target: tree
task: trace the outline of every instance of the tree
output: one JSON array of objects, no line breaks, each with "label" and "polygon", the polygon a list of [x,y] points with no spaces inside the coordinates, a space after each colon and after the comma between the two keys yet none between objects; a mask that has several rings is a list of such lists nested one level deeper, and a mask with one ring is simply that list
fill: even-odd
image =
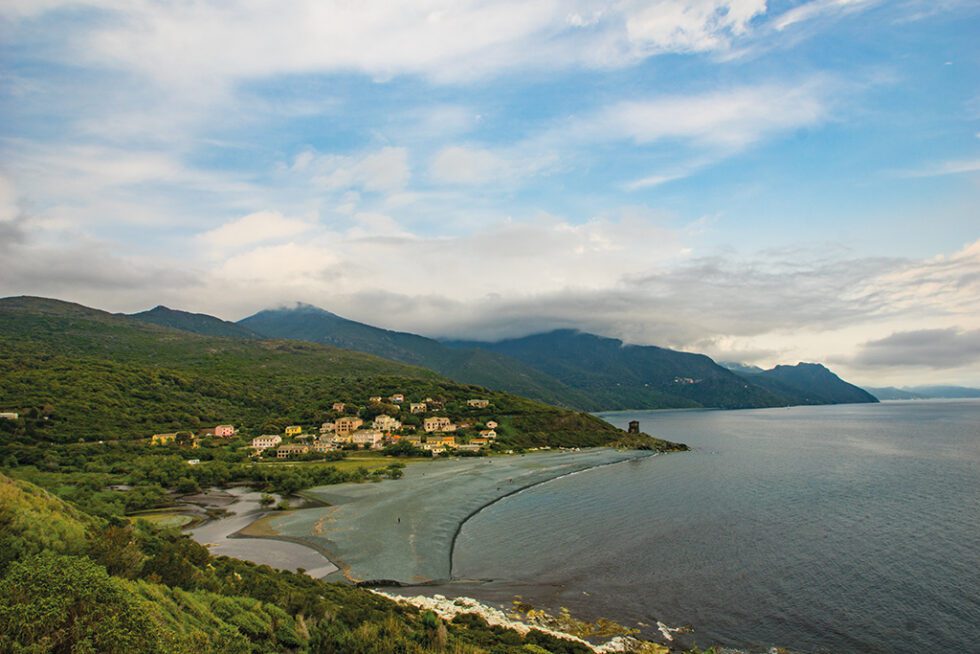
[{"label": "tree", "polygon": [[0,651],[61,652],[98,652],[108,654],[134,654],[159,651],[164,644],[159,641],[159,633],[147,614],[149,607],[133,597],[123,581],[110,577],[105,569],[86,558],[60,555],[46,552],[13,563],[0,583]]}]

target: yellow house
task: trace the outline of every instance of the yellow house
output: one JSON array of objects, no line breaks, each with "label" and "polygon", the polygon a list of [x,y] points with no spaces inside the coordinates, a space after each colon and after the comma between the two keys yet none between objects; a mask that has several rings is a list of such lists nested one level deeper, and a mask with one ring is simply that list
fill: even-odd
[{"label": "yellow house", "polygon": [[298,435],[302,433],[302,426],[287,426],[285,429],[285,434],[287,437],[294,436]]},{"label": "yellow house", "polygon": [[427,444],[432,446],[455,447],[456,443],[455,436],[429,434],[426,439]]}]

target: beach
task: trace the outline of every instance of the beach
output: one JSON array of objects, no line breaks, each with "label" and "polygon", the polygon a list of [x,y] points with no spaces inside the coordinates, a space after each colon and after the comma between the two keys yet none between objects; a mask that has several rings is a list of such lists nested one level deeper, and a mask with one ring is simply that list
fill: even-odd
[{"label": "beach", "polygon": [[[273,550],[305,545],[337,566],[348,581],[376,585],[413,585],[445,582],[452,579],[452,553],[455,540],[463,522],[486,506],[529,487],[590,468],[651,456],[649,452],[601,448],[578,451],[551,451],[511,456],[442,459],[408,466],[402,479],[377,483],[351,483],[313,488],[302,494],[327,505],[297,510],[260,514],[239,510],[233,519],[221,519],[190,532],[200,542],[218,543],[212,552],[256,560],[256,550],[267,553],[267,558],[274,558]],[[250,539],[227,538],[232,534],[284,541],[258,545]],[[310,565],[305,569],[321,571],[324,565]],[[248,557],[233,553],[244,549]],[[328,578],[342,578],[326,571]],[[276,565],[272,560],[258,561]]]}]

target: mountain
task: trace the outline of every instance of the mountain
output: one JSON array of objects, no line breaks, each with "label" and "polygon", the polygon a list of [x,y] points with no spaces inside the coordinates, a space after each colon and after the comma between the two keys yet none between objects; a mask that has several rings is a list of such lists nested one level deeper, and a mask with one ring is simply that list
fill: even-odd
[{"label": "mountain", "polygon": [[160,305],[153,309],[129,315],[129,317],[145,322],[208,336],[219,336],[233,338],[260,339],[260,335],[236,323],[227,321],[205,314],[193,313],[173,309]]},{"label": "mountain", "polygon": [[466,408],[466,400],[475,396],[491,400],[493,417],[505,426],[512,445],[524,447],[543,445],[591,446],[612,443],[626,434],[600,419],[505,393],[453,382],[427,369],[366,354],[313,343],[206,336],[168,328],[74,304],[42,298],[18,297],[0,300],[0,409],[21,412],[20,420],[0,423],[0,442],[14,428],[13,438],[22,442],[71,442],[145,437],[153,433],[226,423],[238,425],[253,435],[268,430],[281,431],[286,424],[319,425],[332,401],[366,404],[369,396],[400,392],[411,398],[433,397],[473,418],[481,418]]},{"label": "mountain", "polygon": [[938,399],[961,399],[980,398],[980,389],[959,386],[945,385],[933,385],[929,386],[918,386],[897,388],[893,387],[873,388],[869,387],[865,389],[880,400]]},{"label": "mountain", "polygon": [[719,365],[738,374],[756,374],[764,372],[764,369],[758,366],[745,364],[737,362],[725,361],[718,361]]},{"label": "mountain", "polygon": [[590,396],[514,359],[484,349],[448,347],[438,341],[413,334],[382,329],[347,319],[314,306],[301,304],[297,308],[266,310],[239,321],[238,325],[265,337],[303,340],[367,353],[431,369],[454,380],[506,391],[559,406],[573,407],[584,410],[595,410],[603,407]]},{"label": "mountain", "polygon": [[584,392],[604,410],[627,409],[707,407],[728,408],[743,408],[783,406],[793,403],[790,399],[754,384],[717,364],[706,355],[681,352],[653,346],[625,345],[622,341],[571,330],[557,330],[552,332],[492,343],[456,342],[448,343],[457,347],[486,349],[518,360],[560,381],[567,386]]},{"label": "mountain", "polygon": [[892,400],[928,399],[927,396],[922,395],[906,390],[901,389],[894,387],[864,387],[865,390],[881,401]]},{"label": "mountain", "polygon": [[794,399],[794,403],[807,404],[873,403],[879,400],[865,390],[845,381],[821,364],[815,363],[799,363],[794,366],[782,365],[757,373],[743,374],[744,378],[775,393]]}]

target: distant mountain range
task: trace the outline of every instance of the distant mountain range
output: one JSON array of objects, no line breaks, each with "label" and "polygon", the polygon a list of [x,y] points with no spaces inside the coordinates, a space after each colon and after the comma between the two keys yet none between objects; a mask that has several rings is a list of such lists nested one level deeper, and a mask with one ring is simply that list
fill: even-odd
[{"label": "distant mountain range", "polygon": [[626,345],[620,340],[569,330],[560,330],[497,342],[440,341],[405,332],[387,330],[353,321],[308,304],[293,308],[265,310],[233,324],[216,318],[159,307],[131,316],[141,320],[196,333],[241,338],[268,338],[302,340],[358,351],[428,368],[457,381],[503,390],[556,405],[591,411],[606,410],[715,407],[728,409],[877,401],[873,396],[844,381],[819,364],[782,365],[767,372],[751,366],[719,365],[707,356],[652,346]]},{"label": "distant mountain range", "polygon": [[944,399],[957,399],[980,398],[980,389],[958,386],[935,385],[931,386],[919,386],[898,388],[894,387],[867,387],[865,389],[880,400]]}]

